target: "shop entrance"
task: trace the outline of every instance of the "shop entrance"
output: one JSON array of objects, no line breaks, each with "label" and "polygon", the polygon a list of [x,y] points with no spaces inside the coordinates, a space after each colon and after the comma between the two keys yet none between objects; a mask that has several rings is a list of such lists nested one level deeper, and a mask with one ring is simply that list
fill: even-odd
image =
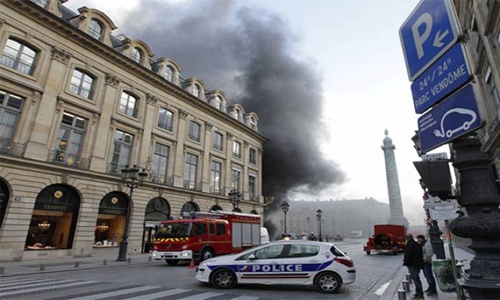
[{"label": "shop entrance", "polygon": [[148,253],[152,250],[156,229],[160,222],[166,220],[170,219],[170,206],[167,200],[161,197],[157,197],[150,200],[146,208],[145,217],[144,229],[143,234],[142,253]]},{"label": "shop entrance", "polygon": [[54,184],[43,189],[37,196],[29,228],[25,247],[29,250],[52,249],[71,249],[77,220],[80,202],[80,197],[74,188],[66,185]]},{"label": "shop entrance", "polygon": [[97,222],[96,221],[95,235],[93,247],[97,248],[106,247],[118,247],[122,239],[124,232],[130,207],[129,206],[129,200],[128,196],[121,192],[111,192],[104,196],[100,203]]}]

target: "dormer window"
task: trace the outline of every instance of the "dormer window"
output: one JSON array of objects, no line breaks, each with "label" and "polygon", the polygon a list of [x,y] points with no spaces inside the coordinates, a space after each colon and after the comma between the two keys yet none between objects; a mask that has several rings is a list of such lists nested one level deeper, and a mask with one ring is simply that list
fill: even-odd
[{"label": "dormer window", "polygon": [[173,81],[173,77],[174,71],[172,68],[173,67],[167,66],[165,72],[164,78],[168,81],[171,82]]},{"label": "dormer window", "polygon": [[103,31],[103,27],[101,25],[97,20],[93,19],[91,19],[90,22],[88,29],[88,34],[92,36],[94,38],[98,40],[101,40],[102,35]]},{"label": "dormer window", "polygon": [[240,120],[242,119],[242,115],[240,111],[237,109],[235,111],[235,118],[236,120]]},{"label": "dormer window", "polygon": [[193,89],[192,93],[195,97],[199,97],[200,93],[200,88],[196,83],[194,86],[193,84]]},{"label": "dormer window", "polygon": [[214,100],[214,107],[220,110],[221,108],[222,103],[222,99],[218,96],[216,96]]},{"label": "dormer window", "polygon": [[47,4],[47,0],[31,0],[31,2],[32,2],[43,8],[45,8]]},{"label": "dormer window", "polygon": [[142,59],[142,55],[141,50],[137,48],[133,48],[131,54],[131,59],[136,62],[139,63],[141,63]]},{"label": "dormer window", "polygon": [[256,123],[254,118],[250,118],[250,126],[252,129],[256,129]]}]

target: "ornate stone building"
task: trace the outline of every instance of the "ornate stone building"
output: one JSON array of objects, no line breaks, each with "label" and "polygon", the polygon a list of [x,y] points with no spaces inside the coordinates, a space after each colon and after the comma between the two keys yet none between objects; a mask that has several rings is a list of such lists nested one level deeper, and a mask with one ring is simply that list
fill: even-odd
[{"label": "ornate stone building", "polygon": [[[123,36],[114,36],[115,24],[104,12],[82,6],[75,13],[64,6],[65,0],[5,0],[0,3],[0,260],[34,259],[57,256],[87,256],[106,251],[117,252],[126,224],[130,224],[128,254],[147,251],[156,224],[162,220],[181,217],[192,211],[208,211],[212,209],[233,210],[227,196],[229,189],[241,191],[240,211],[263,214],[262,182],[262,145],[267,139],[258,132],[258,116],[254,113],[246,113],[241,105],[228,106],[226,95],[220,90],[208,90],[201,79],[180,77],[181,69],[176,62],[164,57],[156,58],[145,42]],[[128,165],[148,172],[146,183],[134,190],[132,199],[129,188],[120,181],[121,170]]]}]

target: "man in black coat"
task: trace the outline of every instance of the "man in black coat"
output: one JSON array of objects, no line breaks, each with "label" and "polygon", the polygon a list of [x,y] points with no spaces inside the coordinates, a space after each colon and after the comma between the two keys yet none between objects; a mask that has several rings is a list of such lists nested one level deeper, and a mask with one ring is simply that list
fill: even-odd
[{"label": "man in black coat", "polygon": [[422,247],[414,240],[412,234],[406,234],[406,243],[404,251],[404,260],[403,265],[407,267],[414,283],[416,292],[411,299],[424,299],[423,292],[422,283],[420,279],[420,270],[424,267]]}]

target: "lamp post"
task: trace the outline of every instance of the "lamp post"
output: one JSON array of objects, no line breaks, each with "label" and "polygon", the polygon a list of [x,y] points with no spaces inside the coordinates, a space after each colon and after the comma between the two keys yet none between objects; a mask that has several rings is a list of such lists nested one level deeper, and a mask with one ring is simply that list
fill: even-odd
[{"label": "lamp post", "polygon": [[318,209],[316,212],[316,216],[319,226],[319,233],[318,240],[321,241],[322,241],[322,223],[321,225],[322,213],[323,213],[321,209]]},{"label": "lamp post", "polygon": [[121,170],[121,179],[124,184],[130,189],[129,197],[129,201],[122,240],[120,244],[119,251],[119,255],[116,261],[126,261],[127,257],[128,235],[130,219],[130,214],[133,192],[134,189],[142,185],[148,175],[148,173],[143,169],[141,173],[139,169],[135,164],[131,169],[128,165],[125,168]]},{"label": "lamp post", "polygon": [[241,193],[235,189],[231,189],[228,194],[229,198],[229,202],[233,205],[233,211],[236,211],[241,200]]},{"label": "lamp post", "polygon": [[284,232],[286,235],[287,231],[287,213],[289,209],[290,205],[286,200],[281,203],[281,207],[284,213]]},{"label": "lamp post", "polygon": [[306,218],[308,231],[307,233],[309,236],[310,232],[310,217],[309,216],[307,217]]}]

